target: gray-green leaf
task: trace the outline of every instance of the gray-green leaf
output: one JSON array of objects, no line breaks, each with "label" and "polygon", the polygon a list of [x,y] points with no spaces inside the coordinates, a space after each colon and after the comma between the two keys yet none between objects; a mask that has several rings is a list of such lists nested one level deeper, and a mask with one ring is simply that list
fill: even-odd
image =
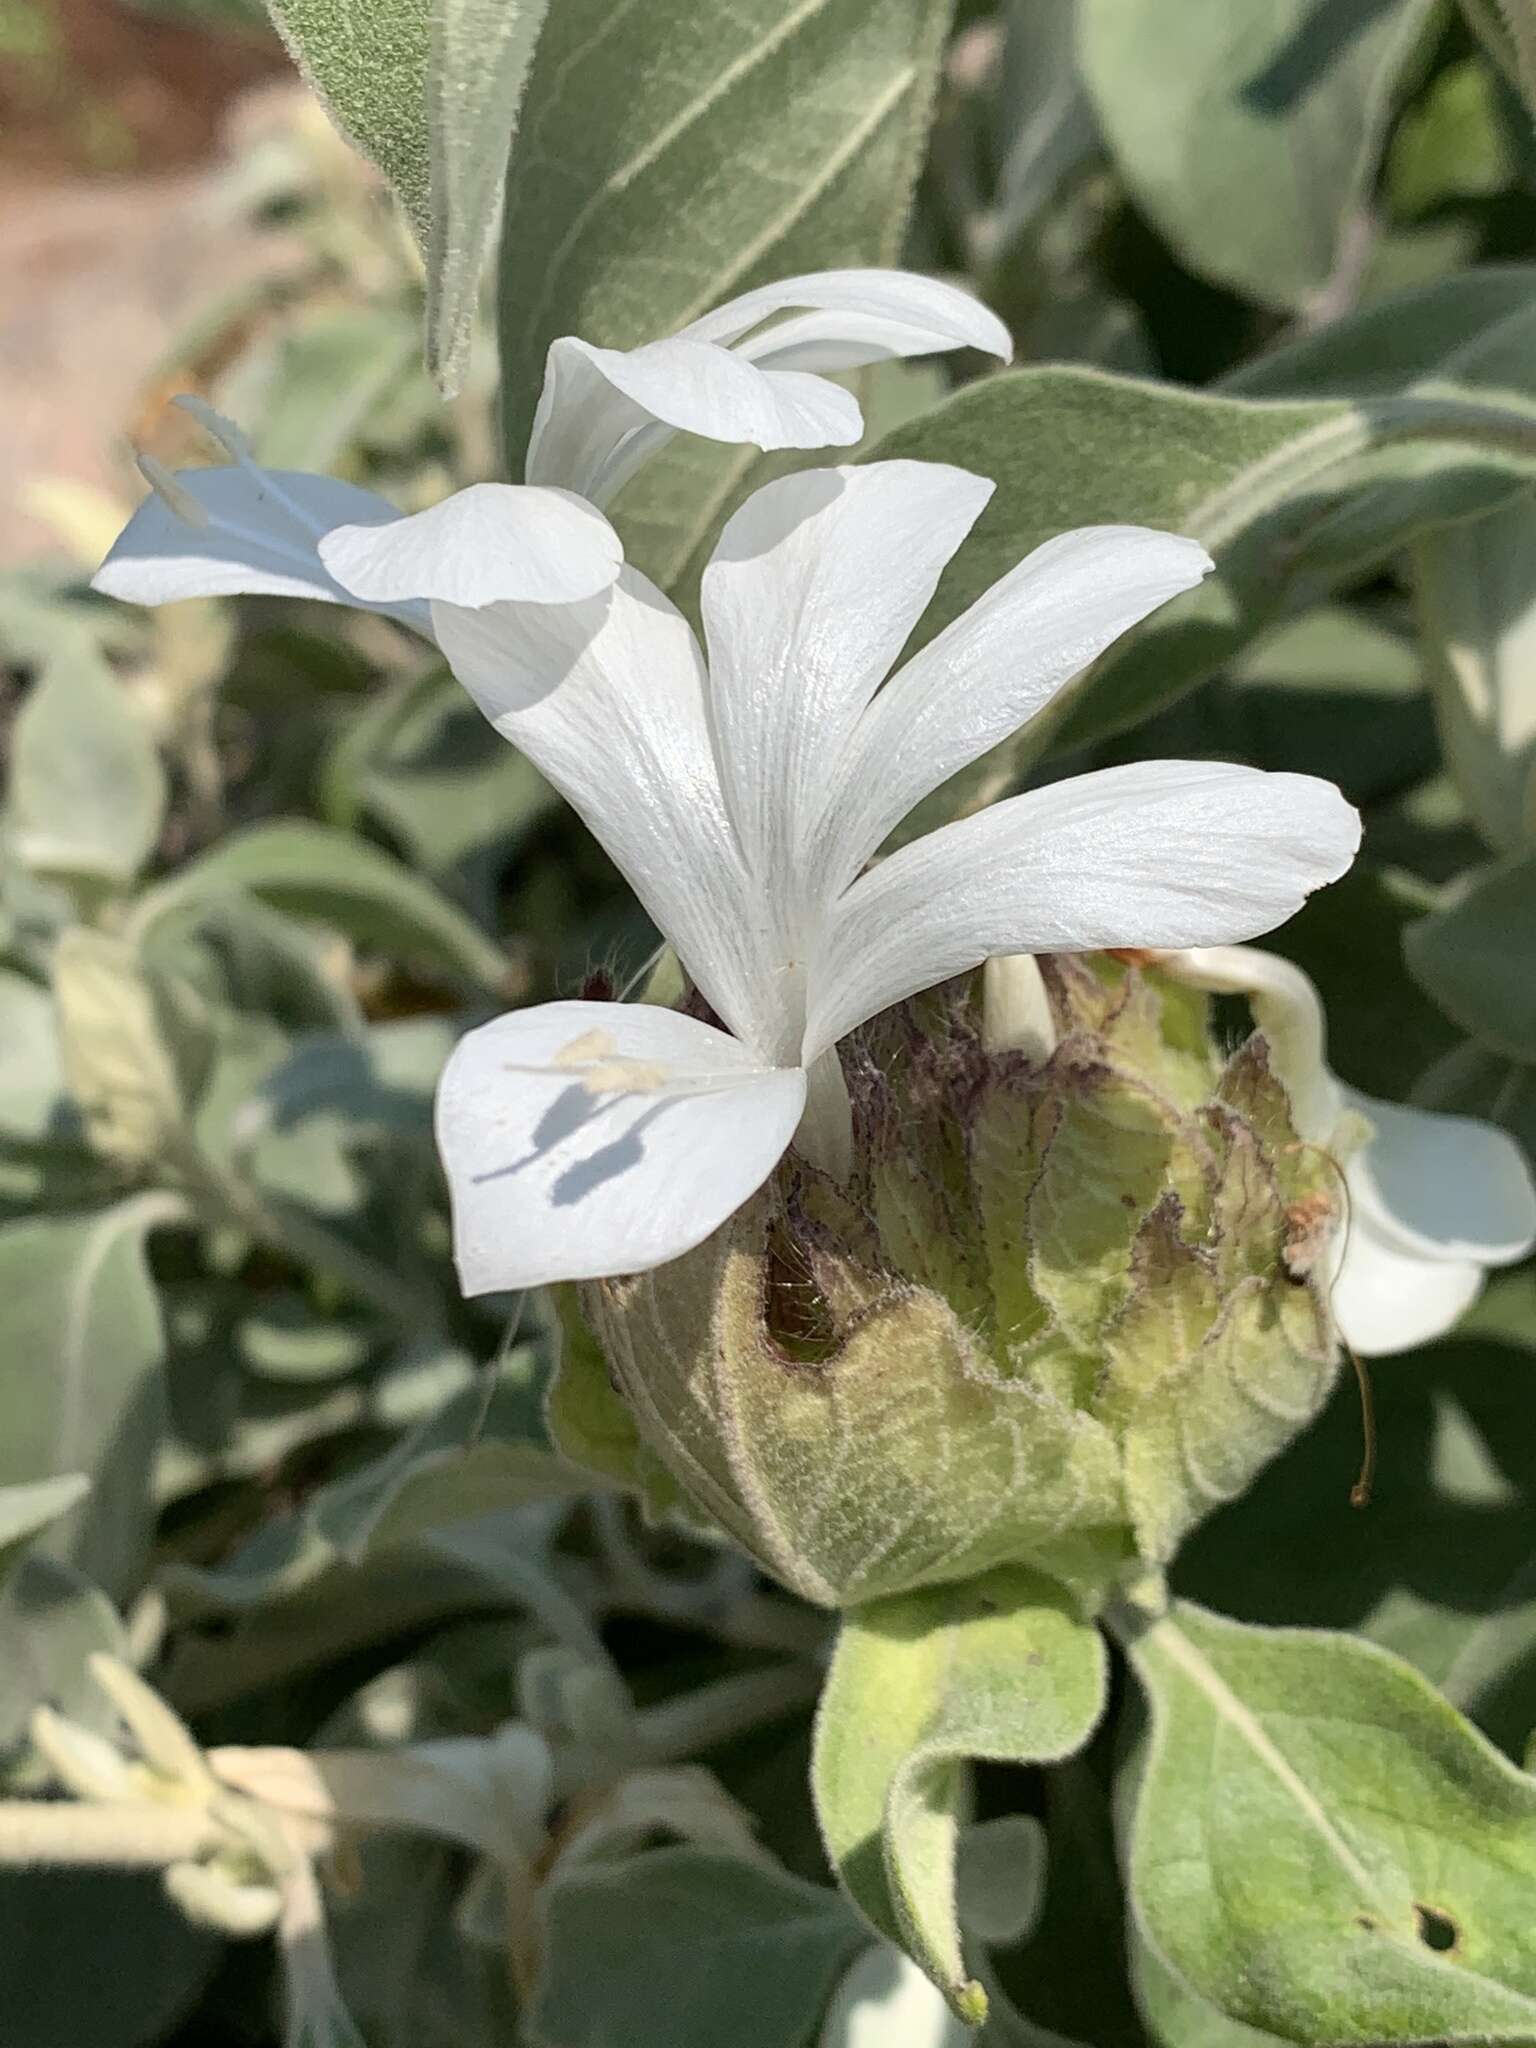
[{"label": "gray-green leaf", "polygon": [[1086,77],[1108,142],[1138,198],[1190,267],[1270,305],[1291,309],[1317,302],[1336,273],[1358,262],[1367,228],[1363,210],[1381,150],[1392,87],[1430,12],[1432,0],[1388,0],[1369,7],[1325,6],[1306,0],[1178,0],[1083,0],[1081,50]]},{"label": "gray-green leaf", "polygon": [[572,332],[600,345],[628,347],[669,333],[738,291],[800,271],[893,261],[925,134],[951,0],[738,0],[728,7],[659,0],[624,7],[609,0],[560,0],[539,42],[510,171],[503,237],[500,320],[508,474],[519,476],[550,341]]},{"label": "gray-green leaf", "polygon": [[1131,1836],[1131,1883],[1138,1932],[1190,1988],[1230,2017],[1294,2042],[1536,2041],[1536,1938],[1528,1906],[1536,1873],[1536,1783],[1502,1757],[1408,1665],[1364,1642],[1319,1631],[1252,1629],[1182,1603],[1131,1643],[1131,1657],[1151,1703],[1154,1723]]},{"label": "gray-green leaf", "polygon": [[364,946],[375,947],[398,959],[420,961],[492,991],[500,991],[507,965],[497,945],[432,885],[362,837],[303,820],[277,820],[236,833],[184,868],[137,907],[135,923],[141,935],[172,908],[200,897],[244,890],[288,915],[330,924]]},{"label": "gray-green leaf", "polygon": [[460,381],[483,267],[495,226],[497,203],[523,89],[548,0],[325,0],[268,0],[272,16],[293,58],[343,134],[385,174],[400,201],[424,254],[427,273],[426,348],[428,366],[449,395]]},{"label": "gray-green leaf", "polygon": [[592,2048],[806,2048],[815,2040],[823,2011],[848,1961],[868,1942],[868,1933],[838,1894],[766,1866],[689,1848],[668,1848],[629,1858],[574,1865],[546,1893],[547,1953],[531,2021],[539,2040]]},{"label": "gray-green leaf", "polygon": [[105,661],[81,640],[45,667],[28,696],[15,723],[10,788],[10,831],[17,855],[30,869],[121,885],[133,880],[158,838],[166,797],[165,775],[152,736]]},{"label": "gray-green leaf", "polygon": [[515,137],[522,97],[550,0],[435,0],[427,88],[432,207],[428,244],[427,361],[439,384],[451,394],[460,383],[487,252],[493,235],[509,151]]},{"label": "gray-green leaf", "polygon": [[1404,932],[1404,954],[1411,973],[1432,1000],[1466,1032],[1515,1061],[1536,1062],[1536,853],[1487,870],[1454,905],[1415,922]]},{"label": "gray-green leaf", "polygon": [[[818,1715],[812,1785],[826,1845],[851,1896],[880,1931],[904,1947],[944,1992],[959,2016],[975,2024],[986,2014],[986,1995],[970,1975],[962,1953],[956,1902],[956,1847],[968,1800],[968,1761],[1056,1761],[1085,1745],[1103,1709],[1106,1677],[1103,1644],[1095,1628],[1076,1617],[1062,1592],[1037,1574],[1010,1566],[963,1585],[932,1588],[871,1603],[846,1616]],[[1037,1878],[1020,1870],[1020,1894]]]},{"label": "gray-green leaf", "polygon": [[1524,492],[1508,507],[1481,519],[1421,537],[1412,554],[1423,646],[1447,765],[1481,834],[1498,852],[1514,851],[1532,836],[1530,793],[1536,762],[1536,571],[1532,558],[1536,534],[1536,507]]},{"label": "gray-green leaf", "polygon": [[109,1589],[126,1590],[135,1584],[151,1525],[150,1470],[164,1427],[163,1359],[164,1335],[157,1295],[145,1261],[145,1235],[172,1213],[173,1197],[139,1195],[93,1215],[21,1222],[0,1230],[0,1456],[0,1484],[36,1482],[64,1474],[89,1473],[94,1484],[88,1500],[62,1524],[55,1539],[72,1561]]}]

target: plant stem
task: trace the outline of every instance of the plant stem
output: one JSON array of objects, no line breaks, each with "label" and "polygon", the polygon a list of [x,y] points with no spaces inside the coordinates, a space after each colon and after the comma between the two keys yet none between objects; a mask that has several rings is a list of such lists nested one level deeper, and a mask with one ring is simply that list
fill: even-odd
[{"label": "plant stem", "polygon": [[204,1854],[228,1840],[224,1833],[202,1808],[165,1805],[101,1805],[35,1800],[0,1801],[0,1867],[53,1866],[99,1866],[129,1868],[157,1868]]}]

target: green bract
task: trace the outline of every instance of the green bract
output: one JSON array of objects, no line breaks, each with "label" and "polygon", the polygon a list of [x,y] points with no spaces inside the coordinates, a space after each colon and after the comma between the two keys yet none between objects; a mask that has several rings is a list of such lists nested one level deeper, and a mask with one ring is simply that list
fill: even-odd
[{"label": "green bract", "polygon": [[[1335,1163],[1299,1140],[1258,1035],[1223,1062],[1212,1045],[1203,998],[1102,956],[1043,963],[1061,1041],[1047,1061],[987,1050],[961,987],[890,1014],[847,1049],[859,1166],[846,1192],[796,1158],[701,1249],[653,1273],[583,1288],[582,1307],[639,1438],[619,1459],[642,1485],[646,1455],[658,1457],[691,1498],[797,1593],[837,1608],[1019,1562],[1052,1574],[1092,1608],[1118,1579],[1167,1562],[1190,1526],[1243,1486],[1314,1415],[1332,1381],[1336,1354],[1320,1280],[1324,1249],[1341,1212]],[[595,1424],[604,1399],[591,1353],[569,1345],[551,1416],[570,1454],[590,1456],[600,1434],[609,1473],[624,1430]]]}]

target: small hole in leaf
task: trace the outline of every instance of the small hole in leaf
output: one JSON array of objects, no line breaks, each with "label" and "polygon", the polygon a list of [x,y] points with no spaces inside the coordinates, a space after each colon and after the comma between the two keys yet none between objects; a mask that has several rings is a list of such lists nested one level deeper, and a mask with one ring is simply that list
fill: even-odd
[{"label": "small hole in leaf", "polygon": [[1366,1913],[1360,1913],[1355,1916],[1355,1925],[1363,1931],[1370,1933],[1377,1931],[1378,1923],[1373,1916]]},{"label": "small hole in leaf", "polygon": [[1460,1931],[1456,1922],[1448,1915],[1424,1904],[1415,1904],[1416,1933],[1421,1942],[1434,1953],[1449,1953],[1458,1946]]}]

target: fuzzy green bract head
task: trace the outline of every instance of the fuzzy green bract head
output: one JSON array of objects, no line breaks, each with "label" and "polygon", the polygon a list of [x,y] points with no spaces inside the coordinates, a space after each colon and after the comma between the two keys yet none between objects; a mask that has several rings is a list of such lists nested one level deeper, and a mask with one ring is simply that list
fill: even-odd
[{"label": "fuzzy green bract head", "polygon": [[697,1251],[653,1273],[584,1287],[551,1413],[564,1449],[643,1491],[655,1507],[703,1511],[797,1593],[837,1607],[1018,1562],[1051,1572],[1091,1608],[1119,1580],[1165,1564],[1196,1520],[1234,1494],[1312,1418],[1331,1385],[1337,1355],[1326,1307],[1329,1238],[1343,1218],[1336,1165],[1298,1137],[1258,1034],[1224,1060],[1212,1046],[1206,999],[1142,969],[1098,956],[1042,962],[1061,1042],[1045,1062],[985,1049],[967,990],[960,984],[892,1012],[842,1049],[853,1102],[858,1165],[852,1187],[840,1188],[791,1155],[770,1184]]}]

